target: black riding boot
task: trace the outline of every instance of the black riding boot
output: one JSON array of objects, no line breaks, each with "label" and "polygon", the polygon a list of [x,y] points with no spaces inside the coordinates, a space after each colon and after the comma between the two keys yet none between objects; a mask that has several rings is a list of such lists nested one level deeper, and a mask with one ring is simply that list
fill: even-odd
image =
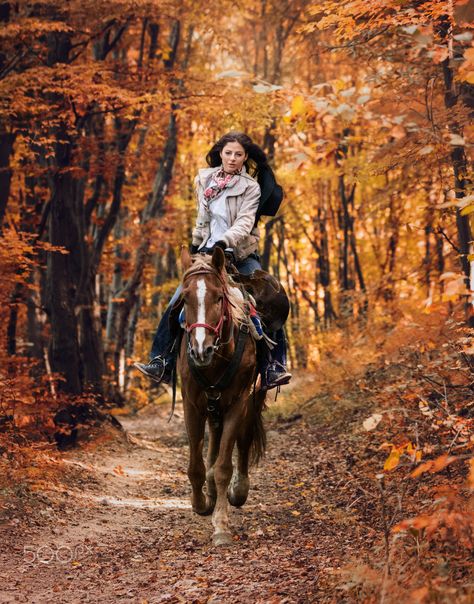
[{"label": "black riding boot", "polygon": [[174,340],[170,327],[170,321],[173,304],[170,303],[162,317],[155,335],[150,356],[150,361],[146,364],[135,362],[134,366],[146,376],[158,383],[164,382],[168,385],[171,381],[173,372],[176,361],[176,356],[172,351]]},{"label": "black riding boot", "polygon": [[267,361],[262,370],[262,389],[268,390],[280,386],[288,384],[292,376],[286,369],[287,357],[287,349],[286,340],[283,327],[277,331],[270,334],[271,339],[276,342],[276,346],[269,352]]}]

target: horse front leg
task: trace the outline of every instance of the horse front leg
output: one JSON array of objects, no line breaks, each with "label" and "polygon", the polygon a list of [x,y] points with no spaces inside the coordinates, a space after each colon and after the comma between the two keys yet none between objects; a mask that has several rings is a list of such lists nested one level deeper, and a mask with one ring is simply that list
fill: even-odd
[{"label": "horse front leg", "polygon": [[238,507],[242,506],[246,501],[248,496],[250,483],[249,482],[249,462],[250,450],[252,443],[252,432],[248,428],[244,433],[239,435],[237,439],[238,455],[238,460],[237,467],[233,475],[228,494],[228,499],[231,505]]},{"label": "horse front leg", "polygon": [[227,491],[232,475],[233,468],[232,463],[232,454],[239,429],[239,423],[242,419],[242,412],[240,406],[236,406],[229,409],[224,418],[223,430],[220,442],[219,451],[214,467],[214,477],[217,493],[216,503],[212,519],[214,528],[213,541],[215,546],[230,544],[233,541],[229,527]]},{"label": "horse front leg", "polygon": [[208,506],[213,510],[215,506],[217,495],[214,473],[214,466],[218,455],[222,431],[222,423],[218,424],[210,417],[208,422],[209,428],[209,439],[207,459],[206,488],[208,500],[207,502]]},{"label": "horse front leg", "polygon": [[206,472],[203,457],[203,444],[206,418],[193,406],[184,401],[184,409],[185,423],[188,437],[190,453],[188,468],[188,477],[190,481],[192,489],[192,495],[191,499],[193,511],[201,515],[209,515],[212,511],[207,505],[205,496],[202,489],[205,481]]},{"label": "horse front leg", "polygon": [[262,420],[262,411],[264,407],[266,392],[260,392],[247,398],[247,412],[245,420],[241,425],[237,440],[238,452],[238,464],[233,476],[228,495],[229,501],[233,506],[240,507],[246,502],[249,490],[249,466],[252,456],[255,463],[264,455],[266,442],[264,426]]}]

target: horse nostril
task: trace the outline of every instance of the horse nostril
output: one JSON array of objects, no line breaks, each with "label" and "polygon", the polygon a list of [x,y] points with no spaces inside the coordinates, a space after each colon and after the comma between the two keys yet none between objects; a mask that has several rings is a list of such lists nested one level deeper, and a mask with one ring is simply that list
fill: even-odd
[{"label": "horse nostril", "polygon": [[205,350],[205,354],[206,356],[210,356],[213,352],[214,348],[213,346],[208,346]]}]

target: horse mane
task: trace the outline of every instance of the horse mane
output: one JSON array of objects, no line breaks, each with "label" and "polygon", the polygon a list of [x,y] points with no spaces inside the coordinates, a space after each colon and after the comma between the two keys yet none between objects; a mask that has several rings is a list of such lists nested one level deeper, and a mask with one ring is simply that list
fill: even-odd
[{"label": "horse mane", "polygon": [[246,301],[240,288],[232,279],[230,275],[224,270],[221,276],[212,264],[211,256],[202,254],[198,254],[192,257],[192,266],[186,270],[183,276],[183,280],[192,275],[199,272],[203,269],[215,275],[223,285],[225,295],[229,303],[229,312],[232,322],[237,325],[247,322],[248,318],[247,306]]}]

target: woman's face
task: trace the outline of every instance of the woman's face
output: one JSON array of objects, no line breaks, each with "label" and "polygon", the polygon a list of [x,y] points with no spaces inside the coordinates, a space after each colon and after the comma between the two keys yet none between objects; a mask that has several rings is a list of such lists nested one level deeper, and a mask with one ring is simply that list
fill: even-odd
[{"label": "woman's face", "polygon": [[233,173],[240,170],[248,157],[242,145],[236,141],[228,142],[223,148],[220,154],[224,171],[229,173]]}]

